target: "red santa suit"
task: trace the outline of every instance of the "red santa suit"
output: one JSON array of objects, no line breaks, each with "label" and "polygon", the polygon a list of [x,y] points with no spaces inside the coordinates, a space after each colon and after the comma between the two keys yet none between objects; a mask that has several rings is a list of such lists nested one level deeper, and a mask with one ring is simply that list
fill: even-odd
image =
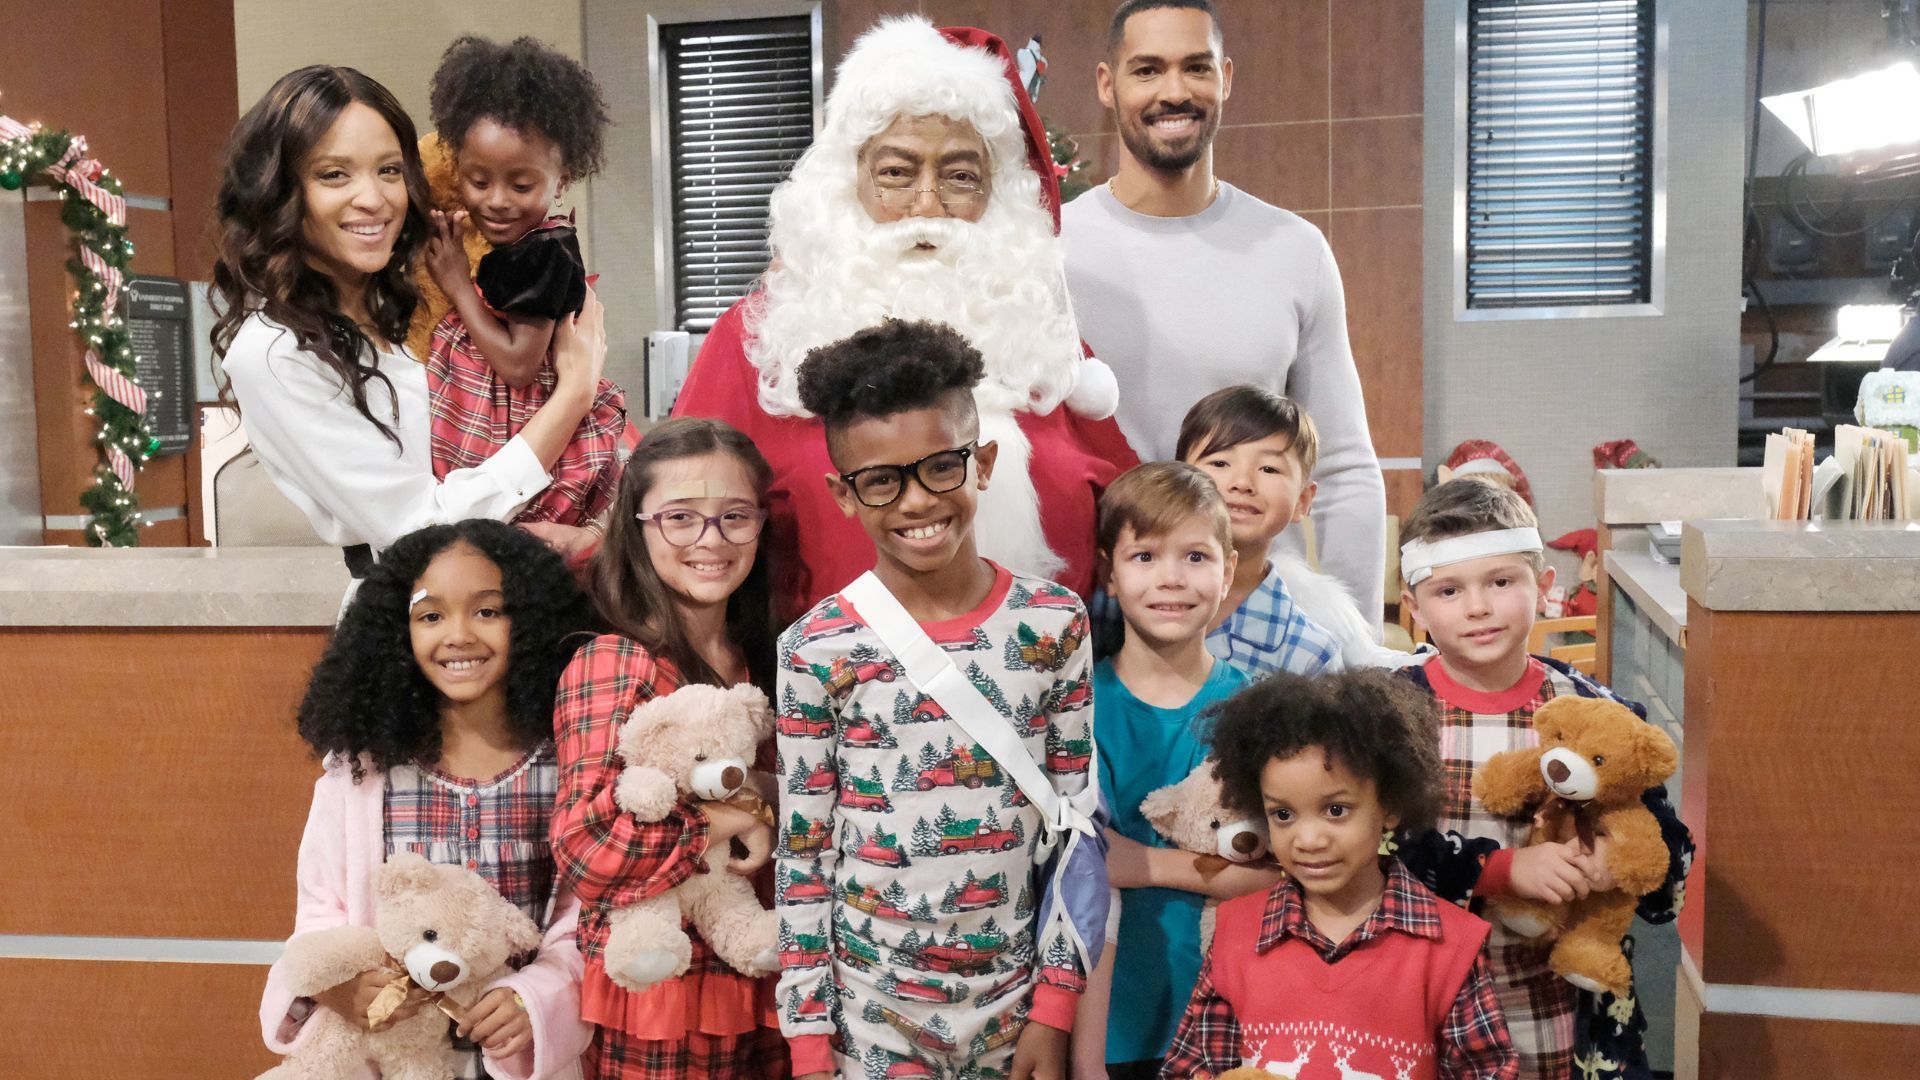
[{"label": "red santa suit", "polygon": [[[1062,347],[1040,349],[1029,388],[1018,328],[1031,325],[1057,342],[1073,323],[1062,282],[1056,303],[1034,312],[995,307],[991,294],[980,303],[920,300],[931,312],[894,305],[884,285],[861,290],[861,303],[838,303],[823,279],[835,272],[835,254],[818,249],[859,245],[839,237],[872,229],[854,199],[852,162],[860,147],[896,115],[959,114],[980,132],[993,160],[992,199],[1036,200],[1058,229],[1058,185],[1044,131],[1003,42],[981,31],[932,28],[902,21],[862,39],[840,69],[820,137],[773,200],[771,238],[776,264],[764,280],[768,287],[739,301],[711,328],[672,413],[723,419],[751,438],[772,466],[770,538],[780,616],[791,619],[873,566],[876,553],[857,521],[840,512],[823,478],[836,470],[828,457],[822,426],[774,383],[793,374],[801,347],[837,340],[885,315],[944,318],[982,349],[991,383],[979,392],[983,439],[1001,443],[1001,459],[975,525],[982,554],[1023,572],[1052,577],[1085,597],[1093,588],[1096,502],[1104,487],[1139,460],[1111,418],[1115,391],[1105,366],[1092,359],[1078,365],[1078,332],[1068,333]],[[1057,242],[1033,204],[988,207],[1001,227],[1029,230],[1042,282],[1058,259]],[[784,326],[787,343],[779,356],[761,347],[757,329]],[[836,228],[819,224],[822,213],[848,213],[862,216],[841,218]],[[945,287],[971,286],[975,279],[956,272]],[[1065,347],[1074,350],[1062,376],[1058,360]],[[876,87],[891,108],[875,114]],[[1037,529],[1013,520],[1036,512]],[[988,283],[982,294],[1017,293]]]}]

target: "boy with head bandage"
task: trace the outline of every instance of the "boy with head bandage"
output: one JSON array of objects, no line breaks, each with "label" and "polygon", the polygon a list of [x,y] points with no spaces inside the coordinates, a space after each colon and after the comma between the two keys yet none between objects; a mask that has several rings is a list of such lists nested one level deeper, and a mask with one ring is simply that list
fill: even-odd
[{"label": "boy with head bandage", "polygon": [[[1527,654],[1528,638],[1554,574],[1544,563],[1537,520],[1524,499],[1509,488],[1470,477],[1437,485],[1420,499],[1402,530],[1403,604],[1429,635],[1437,654],[1401,673],[1437,698],[1445,796],[1436,830],[1402,839],[1399,855],[1414,873],[1444,898],[1466,903],[1487,895],[1515,895],[1551,902],[1571,900],[1615,885],[1606,867],[1604,835],[1585,848],[1578,843],[1525,846],[1532,822],[1493,815],[1472,797],[1473,773],[1499,752],[1538,745],[1532,717],[1544,703],[1563,694],[1617,699],[1610,691],[1560,661]],[[1584,1077],[1649,1076],[1637,1001],[1578,991],[1547,967],[1552,940],[1524,938],[1496,923],[1486,949],[1525,1079]],[[1646,804],[1659,820],[1670,852],[1668,879],[1642,900],[1637,911],[1649,923],[1671,922],[1678,910],[1693,844],[1660,785],[1645,793]]]}]

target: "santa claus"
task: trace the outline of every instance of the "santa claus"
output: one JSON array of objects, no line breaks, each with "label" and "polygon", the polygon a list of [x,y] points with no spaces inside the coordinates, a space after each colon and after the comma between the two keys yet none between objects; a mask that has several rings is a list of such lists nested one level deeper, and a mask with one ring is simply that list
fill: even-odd
[{"label": "santa claus", "polygon": [[752,438],[774,468],[771,502],[781,615],[792,616],[873,566],[875,552],[858,525],[835,505],[824,478],[832,472],[820,423],[799,404],[798,369],[809,351],[890,318],[941,320],[961,332],[984,356],[988,375],[976,392],[983,440],[997,442],[1000,458],[974,524],[981,553],[1016,571],[1059,581],[1085,596],[1093,588],[1095,503],[1102,488],[1138,460],[1110,418],[1118,396],[1109,370],[1085,358],[1065,289],[1058,226],[1058,183],[1045,133],[1003,41],[976,29],[937,29],[917,16],[883,20],[860,37],[839,67],[820,135],[770,199],[771,264],[757,291],[735,304],[712,328],[675,405],[674,414],[722,418]]}]

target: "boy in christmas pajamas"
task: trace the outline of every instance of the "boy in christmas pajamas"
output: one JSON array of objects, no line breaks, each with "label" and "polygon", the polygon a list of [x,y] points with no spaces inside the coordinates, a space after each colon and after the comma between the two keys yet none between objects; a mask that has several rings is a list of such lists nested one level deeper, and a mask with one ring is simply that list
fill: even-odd
[{"label": "boy in christmas pajamas", "polygon": [[[1002,765],[977,745],[941,703],[922,695],[860,611],[841,593],[816,603],[780,640],[777,733],[782,784],[776,878],[783,968],[777,1002],[798,1077],[1024,1077],[1038,1067],[1059,1075],[1078,997],[1085,984],[1084,960],[1063,931],[1036,941],[1042,882],[1035,853],[1044,822]],[[1080,600],[1062,586],[1016,574],[978,557],[970,530],[977,492],[991,474],[995,447],[979,441],[971,389],[980,377],[979,354],[944,325],[891,322],[811,355],[803,380],[809,408],[821,414],[838,476],[828,479],[836,497],[876,542],[878,579],[1005,720],[1063,797],[1086,788],[1092,762],[1089,622]]]}]

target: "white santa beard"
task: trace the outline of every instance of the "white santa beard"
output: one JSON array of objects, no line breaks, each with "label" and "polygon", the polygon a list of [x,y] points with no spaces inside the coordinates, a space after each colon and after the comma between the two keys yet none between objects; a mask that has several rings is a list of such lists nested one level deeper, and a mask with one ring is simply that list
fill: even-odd
[{"label": "white santa beard", "polygon": [[[1045,209],[995,203],[977,224],[951,219],[914,219],[878,225],[847,199],[811,198],[806,190],[776,193],[776,215],[805,222],[793,228],[774,227],[777,258],[749,315],[747,352],[759,373],[761,406],[771,415],[807,415],[798,397],[798,369],[808,352],[891,318],[939,321],[957,329],[982,355],[987,375],[975,396],[1004,411],[1023,407],[1047,414],[1075,387],[1081,346],[1065,291],[1062,256]],[[918,238],[938,244],[934,251],[911,251]]]},{"label": "white santa beard", "polygon": [[1013,412],[980,406],[979,442],[994,442],[999,449],[988,488],[981,494],[973,525],[978,553],[1015,572],[1054,581],[1066,564],[1048,545],[1040,515],[1038,495],[1030,473],[1031,445]]}]

